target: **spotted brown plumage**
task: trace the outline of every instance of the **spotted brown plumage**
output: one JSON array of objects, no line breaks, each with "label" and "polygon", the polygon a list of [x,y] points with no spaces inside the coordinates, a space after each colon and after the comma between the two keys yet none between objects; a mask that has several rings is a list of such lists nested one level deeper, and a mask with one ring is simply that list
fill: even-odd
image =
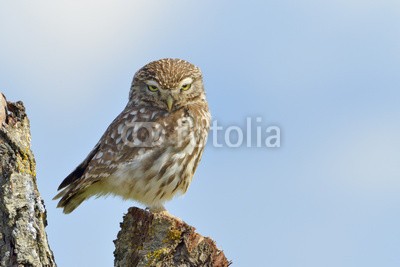
[{"label": "spotted brown plumage", "polygon": [[163,203],[173,198],[176,194],[185,193],[189,186],[204,149],[210,124],[210,116],[204,90],[201,72],[199,68],[186,61],[178,59],[164,59],[151,62],[139,70],[134,76],[129,95],[129,101],[125,108],[110,125],[98,143],[83,162],[61,183],[58,194],[55,199],[61,198],[57,206],[63,208],[65,213],[70,213],[85,200],[92,196],[98,196],[111,194],[120,196],[125,199],[133,199],[144,204],[153,211],[164,210]]}]

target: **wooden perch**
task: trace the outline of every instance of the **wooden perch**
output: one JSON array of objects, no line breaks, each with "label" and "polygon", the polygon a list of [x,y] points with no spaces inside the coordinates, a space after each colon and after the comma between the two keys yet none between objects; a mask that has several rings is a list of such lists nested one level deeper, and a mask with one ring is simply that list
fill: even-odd
[{"label": "wooden perch", "polygon": [[56,266],[52,252],[49,247],[45,230],[46,223],[46,213],[44,205],[37,188],[34,157],[30,149],[30,130],[29,121],[25,113],[25,109],[22,102],[12,103],[6,101],[3,95],[0,92],[0,267],[17,266],[49,267]]},{"label": "wooden perch", "polygon": [[134,207],[129,209],[121,224],[121,229],[116,240],[114,241],[116,248],[114,252],[115,259],[114,263],[114,267],[155,266],[164,267],[171,266],[190,267],[194,266],[221,267],[225,267],[230,265],[223,252],[216,247],[214,241],[195,232],[195,228],[178,219],[164,212],[158,213],[153,213]]}]

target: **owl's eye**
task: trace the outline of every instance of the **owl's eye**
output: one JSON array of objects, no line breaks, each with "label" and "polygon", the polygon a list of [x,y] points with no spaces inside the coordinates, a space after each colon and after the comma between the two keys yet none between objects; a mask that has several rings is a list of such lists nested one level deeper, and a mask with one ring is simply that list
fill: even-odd
[{"label": "owl's eye", "polygon": [[150,90],[151,92],[155,92],[158,91],[158,87],[154,85],[147,85],[149,91]]},{"label": "owl's eye", "polygon": [[186,84],[182,85],[181,89],[182,91],[186,91],[190,89],[191,88],[191,84]]}]

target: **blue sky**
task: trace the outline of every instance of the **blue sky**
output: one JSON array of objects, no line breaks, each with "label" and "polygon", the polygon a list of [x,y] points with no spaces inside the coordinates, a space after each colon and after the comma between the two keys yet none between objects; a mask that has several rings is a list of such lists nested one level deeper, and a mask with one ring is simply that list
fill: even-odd
[{"label": "blue sky", "polygon": [[212,117],[225,127],[233,125],[244,126],[247,118],[262,117],[261,127],[279,125],[282,136],[280,148],[214,147],[209,143],[188,193],[166,204],[167,209],[198,229],[201,234],[213,237],[236,266],[311,267],[328,266],[400,266],[400,216],[398,209],[400,198],[400,2],[387,0],[377,1],[343,0],[329,1],[302,0],[296,1],[186,1],[180,0],[158,1],[51,1],[37,0],[33,1],[5,0],[0,3],[0,90],[11,100],[24,100],[31,121],[32,147],[37,161],[38,185],[48,211],[48,237],[59,266],[112,266],[115,239],[124,213],[129,207],[138,204],[111,197],[88,200],[70,215],[63,215],[52,199],[60,182],[87,154],[96,143],[108,125],[126,104],[132,76],[136,70],[151,60],[167,57],[184,58],[202,67]]}]

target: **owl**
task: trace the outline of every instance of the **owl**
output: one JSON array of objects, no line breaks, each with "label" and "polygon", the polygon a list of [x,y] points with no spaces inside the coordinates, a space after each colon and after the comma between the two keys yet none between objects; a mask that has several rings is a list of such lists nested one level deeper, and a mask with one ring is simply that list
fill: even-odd
[{"label": "owl", "polygon": [[165,211],[164,203],[178,194],[183,194],[187,191],[200,160],[205,146],[211,120],[202,79],[202,74],[199,68],[185,60],[168,58],[150,62],[139,70],[134,75],[129,94],[129,100],[125,108],[110,125],[94,148],[78,167],[62,181],[58,190],[62,190],[53,199],[60,199],[57,207],[62,208],[64,213],[70,213],[85,200],[93,196],[117,195],[125,199],[132,199],[143,204],[153,212]]}]

